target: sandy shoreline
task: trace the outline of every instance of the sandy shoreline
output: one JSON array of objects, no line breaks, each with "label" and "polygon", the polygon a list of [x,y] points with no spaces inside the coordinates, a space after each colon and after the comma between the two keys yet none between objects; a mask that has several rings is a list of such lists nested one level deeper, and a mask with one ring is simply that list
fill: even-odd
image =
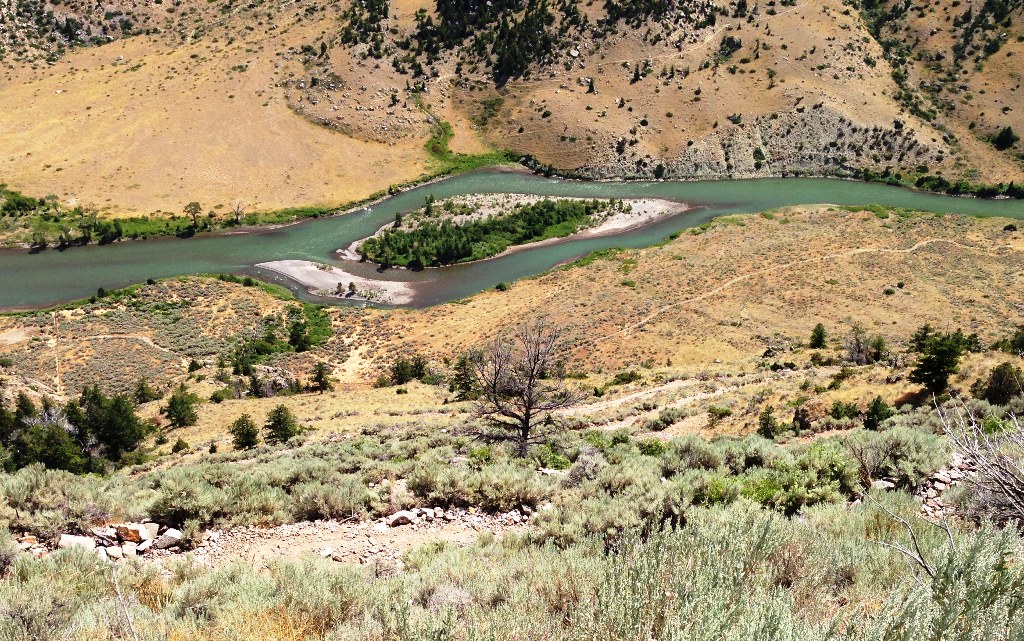
[{"label": "sandy shoreline", "polygon": [[[413,286],[403,282],[373,279],[358,276],[340,268],[303,260],[282,260],[260,263],[255,266],[286,276],[306,287],[310,293],[322,296],[363,300],[400,305],[412,303],[415,292]],[[342,297],[336,294],[339,283],[347,291],[350,283],[354,283],[357,291],[356,295]]]}]

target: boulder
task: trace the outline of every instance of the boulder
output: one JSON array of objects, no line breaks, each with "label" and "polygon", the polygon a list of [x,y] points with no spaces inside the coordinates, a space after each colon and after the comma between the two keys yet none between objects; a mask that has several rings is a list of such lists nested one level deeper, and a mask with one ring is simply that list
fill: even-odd
[{"label": "boulder", "polygon": [[157,549],[165,549],[179,545],[183,536],[179,530],[173,528],[169,528],[153,542],[153,547]]},{"label": "boulder", "polygon": [[95,549],[95,553],[98,558],[103,561],[110,561],[107,551],[107,549],[103,547],[98,547],[100,548]]},{"label": "boulder", "polygon": [[145,552],[151,548],[153,544],[153,539],[149,539],[137,545],[136,552],[140,554]]},{"label": "boulder", "polygon": [[121,547],[122,552],[125,557],[133,557],[137,555],[138,545],[132,542],[125,542]]},{"label": "boulder", "polygon": [[881,490],[890,490],[895,488],[895,484],[887,480],[882,479],[873,481],[872,485],[872,489]]},{"label": "boulder", "polygon": [[390,528],[413,523],[417,517],[412,511],[403,510],[393,514],[387,518],[387,524]]},{"label": "boulder", "polygon": [[97,527],[89,529],[94,538],[98,538],[101,542],[109,544],[117,541],[118,535],[117,531],[111,527]]},{"label": "boulder", "polygon": [[118,537],[123,541],[137,543],[154,538],[151,534],[150,529],[143,524],[134,523],[128,524],[120,524],[113,526],[116,531]]},{"label": "boulder", "polygon": [[110,559],[118,560],[123,558],[124,554],[122,548],[118,546],[110,546],[106,548],[99,548],[104,550]]},{"label": "boulder", "polygon": [[62,534],[58,543],[58,547],[61,548],[80,547],[87,550],[93,550],[97,547],[95,541],[90,537],[70,535],[71,534]]},{"label": "boulder", "polygon": [[147,539],[155,540],[158,536],[160,528],[159,524],[151,522],[147,522],[142,524],[145,528],[148,533]]}]

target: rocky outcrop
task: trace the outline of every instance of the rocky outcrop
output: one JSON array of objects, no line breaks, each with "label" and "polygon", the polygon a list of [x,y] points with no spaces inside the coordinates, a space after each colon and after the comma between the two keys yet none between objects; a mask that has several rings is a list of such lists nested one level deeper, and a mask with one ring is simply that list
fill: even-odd
[{"label": "rocky outcrop", "polygon": [[812,105],[789,112],[780,112],[759,116],[750,120],[723,123],[709,135],[695,140],[676,157],[658,158],[636,151],[642,147],[624,138],[608,142],[606,152],[597,154],[589,164],[574,171],[584,177],[596,179],[625,178],[706,179],[805,176],[856,177],[866,168],[879,173],[889,166],[898,171],[900,167],[937,166],[951,153],[940,138],[923,144],[924,139],[900,120],[884,125],[855,123],[834,109],[821,105]]}]

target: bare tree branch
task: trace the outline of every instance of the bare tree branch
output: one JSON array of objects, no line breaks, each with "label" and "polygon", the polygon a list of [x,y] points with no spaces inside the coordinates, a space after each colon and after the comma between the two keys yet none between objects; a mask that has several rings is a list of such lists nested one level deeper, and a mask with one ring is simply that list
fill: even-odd
[{"label": "bare tree branch", "polygon": [[536,439],[535,429],[537,425],[552,422],[554,411],[577,404],[582,398],[581,392],[566,387],[555,361],[561,342],[561,330],[548,324],[544,317],[519,327],[512,335],[501,336],[475,355],[475,373],[482,395],[476,407],[476,415],[493,427],[509,432],[506,437],[518,441],[520,457],[525,457],[530,442]]}]

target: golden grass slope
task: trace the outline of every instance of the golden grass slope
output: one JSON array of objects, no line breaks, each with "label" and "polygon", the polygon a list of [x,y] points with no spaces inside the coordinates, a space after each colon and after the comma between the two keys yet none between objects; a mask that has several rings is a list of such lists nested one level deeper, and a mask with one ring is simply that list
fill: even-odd
[{"label": "golden grass slope", "polygon": [[55,194],[68,203],[133,214],[163,211],[179,213],[186,203],[198,199],[206,208],[243,202],[250,211],[301,205],[334,205],[360,198],[423,174],[427,157],[420,137],[393,145],[356,139],[321,127],[291,112],[278,85],[291,73],[288,52],[293,43],[311,41],[320,31],[301,23],[232,41],[212,36],[181,44],[142,35],[100,47],[78,50],[50,67],[17,69],[0,82],[0,138],[4,143],[0,158],[0,177],[11,186],[31,194]]},{"label": "golden grass slope", "polygon": [[[924,322],[994,338],[1024,319],[1024,234],[1003,231],[1006,220],[915,214],[878,216],[868,211],[848,211],[822,206],[717,220],[705,231],[688,232],[663,246],[617,252],[582,267],[556,269],[547,274],[515,283],[509,292],[488,291],[467,300],[418,311],[371,311],[356,338],[375,342],[377,336],[400,337],[406,345],[440,356],[450,356],[462,346],[474,345],[527,318],[543,315],[568,328],[574,354],[584,369],[612,371],[668,362],[694,373],[717,361],[738,365],[754,363],[766,347],[804,341],[818,321],[845,335],[854,322],[893,339],[906,337]],[[396,342],[379,342],[381,362],[389,362],[383,351]]]}]

